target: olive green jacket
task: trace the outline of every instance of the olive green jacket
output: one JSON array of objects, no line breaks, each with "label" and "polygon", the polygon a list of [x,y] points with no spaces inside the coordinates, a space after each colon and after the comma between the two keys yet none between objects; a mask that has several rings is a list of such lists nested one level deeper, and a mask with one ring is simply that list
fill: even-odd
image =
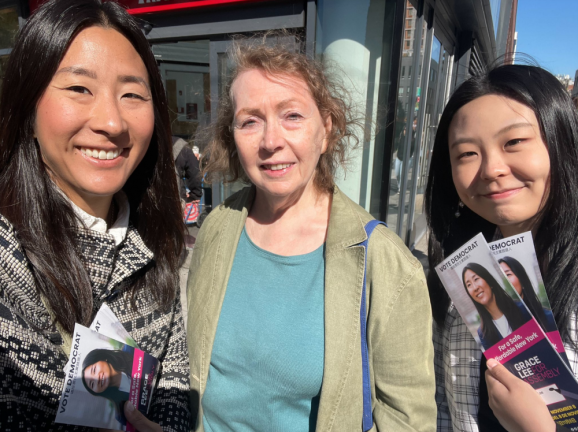
[{"label": "olive green jacket", "polygon": [[[370,239],[367,266],[367,335],[369,348],[373,414],[375,425],[372,431],[434,431],[436,422],[435,385],[433,366],[432,321],[430,303],[422,267],[396,235],[383,226],[378,226]],[[364,269],[364,248],[357,245],[366,239],[364,225],[373,217],[339,191],[333,197],[325,251],[325,350],[323,380],[316,431],[360,431],[362,420],[362,369],[360,331],[360,308]],[[247,187],[213,210],[202,226],[193,253],[188,282],[188,343],[190,355],[192,408],[197,417],[195,431],[203,431],[201,399],[206,387],[217,324],[236,250],[255,191]]]}]

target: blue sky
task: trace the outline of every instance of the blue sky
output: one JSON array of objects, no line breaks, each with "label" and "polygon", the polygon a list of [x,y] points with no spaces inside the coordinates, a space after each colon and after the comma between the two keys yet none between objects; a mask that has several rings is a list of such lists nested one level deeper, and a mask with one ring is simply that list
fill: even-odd
[{"label": "blue sky", "polygon": [[531,55],[544,68],[555,74],[569,74],[573,79],[578,66],[578,39],[576,31],[578,24],[578,0],[518,0],[518,7],[516,29],[518,33],[518,42],[517,51]]}]

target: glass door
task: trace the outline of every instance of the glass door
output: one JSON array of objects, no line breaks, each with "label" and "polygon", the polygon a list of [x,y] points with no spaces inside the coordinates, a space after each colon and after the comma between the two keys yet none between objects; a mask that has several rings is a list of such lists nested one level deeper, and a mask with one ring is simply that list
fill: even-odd
[{"label": "glass door", "polygon": [[406,12],[395,128],[394,147],[394,155],[391,168],[391,182],[392,188],[389,199],[388,224],[405,242],[412,249],[426,232],[426,219],[423,206],[433,145],[438,123],[449,94],[450,76],[454,58],[435,35],[435,28],[428,24],[425,17],[433,15],[427,11],[428,4],[420,12],[408,1],[406,5]]}]

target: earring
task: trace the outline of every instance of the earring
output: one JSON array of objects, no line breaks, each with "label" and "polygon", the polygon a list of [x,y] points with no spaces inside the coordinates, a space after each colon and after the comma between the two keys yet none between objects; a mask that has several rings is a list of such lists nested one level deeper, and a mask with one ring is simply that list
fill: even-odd
[{"label": "earring", "polygon": [[464,207],[464,203],[463,203],[460,198],[458,205],[458,207],[455,213],[455,218],[459,218],[461,216],[460,209]]}]

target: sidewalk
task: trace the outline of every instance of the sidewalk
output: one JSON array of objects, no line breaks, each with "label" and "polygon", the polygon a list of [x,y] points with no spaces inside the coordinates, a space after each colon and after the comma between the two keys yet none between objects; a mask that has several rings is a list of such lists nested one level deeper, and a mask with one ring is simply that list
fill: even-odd
[{"label": "sidewalk", "polygon": [[428,249],[428,245],[427,234],[425,234],[416,245],[412,253],[421,263],[426,274],[427,275],[429,269],[428,256],[427,257]]},{"label": "sidewalk", "polygon": [[[189,269],[190,264],[192,256],[192,249],[187,249],[187,256],[183,264],[179,270],[180,300],[181,298],[182,310],[186,329],[187,321],[187,310],[188,312],[186,292],[187,288],[187,281]],[[188,228],[189,234],[192,238],[196,238],[199,228],[195,225]]]}]

